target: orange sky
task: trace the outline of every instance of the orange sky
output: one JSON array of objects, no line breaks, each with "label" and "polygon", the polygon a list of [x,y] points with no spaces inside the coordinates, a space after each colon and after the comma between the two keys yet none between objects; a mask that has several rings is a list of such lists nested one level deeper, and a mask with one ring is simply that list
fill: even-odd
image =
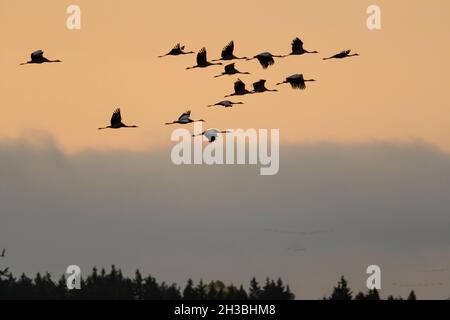
[{"label": "orange sky", "polygon": [[[89,148],[104,149],[112,148],[139,149],[170,144],[170,128],[163,126],[164,122],[174,120],[183,111],[191,108],[194,118],[205,118],[207,127],[232,128],[280,128],[282,140],[291,142],[328,140],[333,141],[398,140],[421,139],[450,150],[450,111],[448,107],[450,74],[449,12],[450,2],[446,0],[421,1],[375,1],[382,8],[383,28],[380,32],[366,29],[366,9],[373,1],[353,0],[339,1],[228,1],[227,7],[217,1],[206,0],[170,2],[164,1],[108,1],[0,0],[0,37],[2,41],[0,55],[0,104],[3,115],[0,138],[20,135],[24,130],[35,129],[49,131],[66,150],[73,151]],[[235,40],[237,55],[252,55],[264,51],[280,54],[289,53],[291,39],[301,36],[307,49],[321,51],[320,55],[292,57],[277,61],[274,67],[264,70],[254,61],[237,63],[238,69],[253,73],[240,78],[249,84],[261,78],[266,79],[269,88],[289,74],[304,73],[306,78],[318,79],[305,92],[295,91],[286,86],[278,93],[244,97],[235,100],[247,103],[232,109],[208,109],[205,105],[222,100],[225,94],[231,93],[235,77],[212,78],[222,71],[221,67],[187,71],[183,69],[194,64],[194,56],[159,59],[155,56],[166,52],[178,41],[185,43],[188,50],[197,50],[206,45],[210,58],[217,58],[223,46],[230,40]],[[112,111],[120,105],[125,123],[140,125],[139,130],[97,131],[97,127],[108,124]],[[77,3],[82,9],[82,31],[66,30],[66,7]],[[28,61],[31,51],[42,48],[49,59],[62,59],[65,63],[18,67],[19,62]],[[340,61],[323,62],[321,58],[350,47],[360,53],[361,57]]]}]

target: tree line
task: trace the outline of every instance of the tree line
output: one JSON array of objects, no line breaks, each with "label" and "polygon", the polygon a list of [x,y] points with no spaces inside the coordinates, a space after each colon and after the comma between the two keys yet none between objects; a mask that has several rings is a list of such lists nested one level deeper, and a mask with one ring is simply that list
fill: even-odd
[{"label": "tree line", "polygon": [[[267,278],[261,285],[255,278],[251,279],[249,289],[244,289],[243,285],[236,286],[232,284],[227,285],[220,281],[202,282],[194,283],[190,278],[183,287],[173,283],[159,282],[152,276],[143,277],[140,271],[136,271],[134,277],[125,277],[120,270],[113,265],[108,273],[104,268],[99,271],[95,267],[87,277],[81,279],[81,290],[68,290],[65,275],[55,282],[49,273],[42,274],[38,273],[34,278],[30,278],[23,274],[16,278],[9,272],[0,276],[0,300],[32,299],[37,300],[93,300],[97,299],[108,300],[248,300],[292,300],[296,297],[291,291],[289,285],[285,285],[281,278],[275,280]],[[322,298],[326,300],[381,300],[379,293],[376,289],[354,295],[346,280],[343,276],[334,288],[330,296]],[[416,294],[412,290],[407,299],[416,300]],[[402,297],[389,296],[387,300],[403,300]]]}]

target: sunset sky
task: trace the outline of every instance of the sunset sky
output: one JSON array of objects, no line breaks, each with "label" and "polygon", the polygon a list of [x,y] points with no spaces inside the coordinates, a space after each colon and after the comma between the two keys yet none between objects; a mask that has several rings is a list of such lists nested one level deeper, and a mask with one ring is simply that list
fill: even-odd
[{"label": "sunset sky", "polygon": [[[446,63],[450,52],[450,43],[446,41],[450,24],[448,17],[449,1],[376,1],[382,9],[382,31],[369,31],[366,26],[366,9],[373,1],[350,0],[342,1],[228,1],[227,6],[215,1],[179,1],[176,5],[163,1],[75,1],[82,11],[82,30],[66,29],[66,9],[73,1],[1,1],[0,7],[2,49],[0,53],[1,83],[1,101],[4,122],[0,130],[0,136],[13,137],[30,128],[49,131],[68,152],[85,149],[144,149],[155,146],[168,146],[171,129],[161,125],[191,108],[194,117],[206,118],[206,127],[235,128],[280,128],[282,141],[297,142],[311,141],[424,140],[447,150],[450,146],[450,111],[447,105],[449,97],[450,64]],[[249,84],[261,78],[267,79],[269,88],[289,75],[299,73],[318,80],[304,92],[293,91],[284,86],[279,93],[240,98],[247,104],[232,110],[210,110],[206,105],[220,101],[225,94],[231,93],[235,77],[211,78],[223,70],[220,66],[201,70],[185,71],[186,67],[194,64],[195,56],[156,58],[178,42],[185,44],[188,50],[197,51],[205,45],[210,59],[219,57],[222,48],[230,39],[235,41],[237,55],[252,56],[266,50],[278,55],[289,53],[291,39],[300,36],[309,50],[317,50],[321,54],[277,60],[274,67],[264,70],[255,62],[237,62],[238,69],[253,73],[240,78]],[[96,132],[96,128],[107,123],[113,110],[119,105],[122,109],[124,121],[140,125],[140,130],[129,132]],[[50,59],[62,59],[64,64],[18,67],[19,62],[28,61],[30,52],[42,48]],[[320,59],[344,49],[352,49],[362,56],[348,60],[324,62]]]},{"label": "sunset sky", "polygon": [[[253,1],[213,1],[81,0],[0,0],[0,107],[3,115],[0,130],[0,248],[6,246],[10,255],[8,266],[15,272],[35,273],[48,270],[59,276],[68,264],[78,263],[86,270],[96,266],[120,265],[129,273],[138,267],[160,279],[181,283],[189,277],[243,283],[255,274],[261,278],[281,276],[301,298],[319,298],[331,290],[341,273],[349,276],[356,289],[364,290],[366,266],[379,263],[386,271],[385,294],[405,294],[415,288],[421,298],[447,298],[450,294],[450,263],[450,107],[450,41],[450,1],[440,0]],[[253,167],[175,167],[170,161],[172,127],[163,125],[190,109],[194,119],[206,119],[205,128],[236,129],[280,129],[281,149],[280,175],[262,178]],[[195,63],[195,55],[157,59],[180,41],[190,52],[206,46],[209,59],[218,59],[223,46],[233,39],[237,56],[251,56],[267,50],[274,54],[289,54],[291,41],[298,35],[315,54],[277,59],[275,65],[264,71],[256,61],[236,61],[238,70],[252,73],[238,77],[248,84],[265,78],[269,89],[296,72],[317,80],[302,91],[283,86],[275,93],[232,98],[246,103],[229,109],[206,108],[232,92],[236,77],[212,78],[224,70],[219,65],[202,70],[184,70]],[[368,5],[378,4],[382,11],[382,30],[370,31],[366,26]],[[97,131],[98,127],[108,125],[113,111],[120,106],[124,122],[140,128]],[[43,49],[48,59],[61,59],[64,63],[20,66],[36,49]],[[67,7],[73,3],[81,7],[81,30],[66,29]],[[327,61],[321,59],[350,48],[360,57]],[[326,231],[307,239],[293,239],[286,234],[293,231]],[[291,248],[307,247],[303,257],[293,256]],[[438,274],[426,271],[437,268],[448,270]]]}]

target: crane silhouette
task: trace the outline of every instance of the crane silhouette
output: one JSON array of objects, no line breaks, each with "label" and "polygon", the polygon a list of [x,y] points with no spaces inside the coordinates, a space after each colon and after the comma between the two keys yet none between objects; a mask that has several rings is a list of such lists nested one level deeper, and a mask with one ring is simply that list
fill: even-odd
[{"label": "crane silhouette", "polygon": [[168,53],[157,57],[160,58],[168,56],[176,56],[183,55],[194,54],[194,52],[193,51],[185,52],[184,50],[185,48],[184,44],[182,47],[179,42]]},{"label": "crane silhouette", "polygon": [[317,51],[309,51],[305,49],[304,49],[303,45],[304,45],[302,40],[301,39],[297,37],[292,42],[291,47],[292,45],[292,50],[290,54],[288,55],[298,55],[309,54],[313,54],[320,53]]},{"label": "crane silhouette", "polygon": [[129,126],[123,123],[122,122],[121,112],[120,108],[117,108],[113,113],[109,126],[98,128],[100,130],[107,129],[111,129],[130,128],[138,128],[135,125]]},{"label": "crane silhouette", "polygon": [[266,88],[265,86],[266,80],[262,79],[254,83],[253,84],[253,89],[254,87],[253,93],[274,92],[276,92],[279,91],[275,89],[271,90]]},{"label": "crane silhouette", "polygon": [[289,83],[293,89],[298,89],[302,90],[306,89],[306,82],[312,82],[317,81],[313,79],[305,80],[303,74],[294,74],[294,75],[287,77],[285,81],[282,82],[277,84],[277,85],[281,85],[287,83]]},{"label": "crane silhouette", "polygon": [[205,122],[205,120],[201,119],[197,120],[193,120],[190,118],[191,114],[191,111],[189,110],[182,114],[176,121],[165,123],[165,125],[180,124],[187,124],[195,122]]},{"label": "crane silhouette", "polygon": [[224,67],[224,71],[222,74],[214,76],[216,78],[227,75],[244,74],[251,74],[248,72],[241,72],[235,68],[235,63],[230,63],[232,64],[229,64]]},{"label": "crane silhouette", "polygon": [[249,59],[246,57],[236,57],[234,54],[234,41],[230,41],[223,49],[221,54],[221,58],[220,59],[212,60],[213,61],[225,61],[237,59]]},{"label": "crane silhouette", "polygon": [[22,63],[19,65],[34,64],[50,63],[54,63],[63,62],[60,60],[50,60],[45,57],[44,56],[44,51],[40,50],[38,50],[31,53],[31,60],[24,63]]},{"label": "crane silhouette", "polygon": [[211,144],[212,143],[218,139],[220,133],[221,134],[231,133],[231,131],[221,131],[217,129],[208,129],[200,134],[196,134],[192,135],[192,137],[203,136],[205,136],[208,140]]},{"label": "crane silhouette", "polygon": [[240,96],[253,93],[246,89],[246,85],[245,84],[242,80],[238,79],[234,84],[234,93],[231,94],[224,97],[239,96]]},{"label": "crane silhouette", "polygon": [[323,60],[336,59],[342,59],[355,56],[359,56],[359,54],[358,53],[350,54],[351,52],[351,50],[346,50],[327,58],[323,58]]},{"label": "crane silhouette", "polygon": [[257,55],[252,58],[248,58],[247,61],[254,60],[252,59],[257,59],[263,68],[263,69],[267,69],[268,67],[273,65],[275,62],[274,57],[279,58],[283,58],[287,56],[278,55],[274,55],[269,52],[264,52]]},{"label": "crane silhouette", "polygon": [[198,52],[196,60],[197,61],[197,65],[190,67],[186,68],[187,70],[197,68],[205,68],[214,65],[222,65],[222,63],[214,63],[207,61],[207,53],[206,48],[203,48]]},{"label": "crane silhouette", "polygon": [[219,106],[227,108],[232,107],[235,105],[241,104],[245,104],[242,102],[233,102],[229,100],[224,100],[212,105],[208,105],[208,107],[212,107]]}]

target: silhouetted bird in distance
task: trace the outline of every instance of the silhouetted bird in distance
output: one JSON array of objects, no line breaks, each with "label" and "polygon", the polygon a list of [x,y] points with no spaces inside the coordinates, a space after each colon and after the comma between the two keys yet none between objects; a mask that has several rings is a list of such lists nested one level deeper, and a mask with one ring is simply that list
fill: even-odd
[{"label": "silhouetted bird in distance", "polygon": [[171,49],[171,51],[164,55],[158,56],[160,58],[168,56],[176,56],[183,55],[194,54],[194,52],[193,51],[185,52],[184,50],[185,48],[184,44],[182,47],[179,42],[178,44],[175,45],[173,49]]},{"label": "silhouetted bird in distance", "polygon": [[264,68],[262,69],[267,69],[268,67],[273,65],[275,62],[274,57],[279,58],[283,58],[287,56],[278,55],[274,55],[268,52],[264,52],[257,55],[252,58],[248,58],[247,61],[254,60],[252,59],[257,59],[262,67]]},{"label": "silhouetted bird in distance", "polygon": [[192,135],[192,137],[203,136],[205,136],[208,140],[211,144],[212,143],[218,139],[220,133],[221,134],[231,133],[231,131],[221,131],[217,129],[208,129],[200,134],[196,134]]},{"label": "silhouetted bird in distance", "polygon": [[359,54],[358,53],[350,54],[351,52],[351,50],[345,50],[333,56],[327,58],[323,58],[323,60],[336,59],[342,59],[355,56],[359,56]]},{"label": "silhouetted bird in distance", "polygon": [[198,52],[196,60],[197,61],[197,65],[191,67],[185,68],[188,70],[196,68],[204,68],[215,65],[222,65],[222,63],[214,63],[207,61],[207,53],[206,48],[203,48]]},{"label": "silhouetted bird in distance", "polygon": [[311,79],[305,80],[303,74],[294,74],[294,75],[287,77],[286,80],[280,83],[277,83],[277,85],[281,85],[284,84],[289,83],[293,89],[298,89],[302,90],[306,89],[306,82],[313,82],[317,80]]},{"label": "silhouetted bird in distance", "polygon": [[244,74],[251,74],[248,72],[241,72],[235,68],[235,63],[230,63],[232,64],[229,64],[224,67],[224,71],[222,74],[214,76],[216,78],[227,75]]},{"label": "silhouetted bird in distance", "polygon": [[253,84],[253,89],[254,87],[253,93],[274,92],[276,92],[279,91],[275,89],[271,90],[266,88],[265,86],[266,80],[262,79],[254,83]]},{"label": "silhouetted bird in distance", "polygon": [[290,54],[288,55],[296,55],[311,54],[315,54],[320,52],[316,51],[309,51],[305,49],[304,49],[302,40],[301,39],[297,37],[292,42],[291,47],[292,45],[292,50]]},{"label": "silhouetted bird in distance", "polygon": [[44,56],[44,51],[40,50],[36,50],[38,51],[34,51],[31,55],[31,60],[27,62],[23,63],[22,63],[19,65],[34,64],[50,63],[54,63],[63,62],[60,60],[50,60],[45,57]]},{"label": "silhouetted bird in distance", "polygon": [[212,61],[223,61],[239,59],[249,59],[246,57],[236,57],[234,54],[234,41],[230,41],[223,49],[221,54],[221,58]]},{"label": "silhouetted bird in distance", "polygon": [[219,106],[227,108],[232,107],[235,105],[241,104],[245,104],[242,102],[233,102],[229,100],[223,100],[225,101],[221,101],[213,105],[208,105],[208,107],[212,107]]},{"label": "silhouetted bird in distance", "polygon": [[239,96],[240,96],[253,93],[246,89],[246,85],[245,84],[242,80],[238,79],[234,84],[234,93],[231,94],[224,97]]},{"label": "silhouetted bird in distance", "polygon": [[182,114],[176,121],[165,123],[165,125],[180,124],[187,124],[195,122],[205,122],[205,120],[201,119],[197,120],[193,120],[190,118],[191,114],[191,111],[189,110]]},{"label": "silhouetted bird in distance", "polygon": [[105,127],[101,128],[97,128],[100,130],[107,129],[111,129],[130,128],[138,128],[135,125],[129,126],[123,123],[122,124],[122,120],[120,108],[119,108],[115,110],[113,114],[110,122],[110,126]]}]

